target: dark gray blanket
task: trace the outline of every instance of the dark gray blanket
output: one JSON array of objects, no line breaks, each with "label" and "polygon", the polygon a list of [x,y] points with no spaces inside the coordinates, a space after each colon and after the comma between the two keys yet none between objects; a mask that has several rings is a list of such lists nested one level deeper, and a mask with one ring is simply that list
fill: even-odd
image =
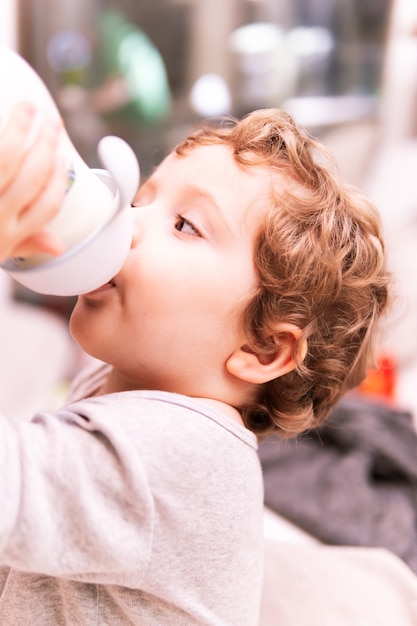
[{"label": "dark gray blanket", "polygon": [[417,436],[410,414],[385,405],[368,401],[361,396],[350,396],[339,403],[324,426],[294,440],[280,442],[274,435],[260,443],[260,455],[265,481],[265,505],[328,544],[377,547],[387,548],[403,559],[417,573]]}]

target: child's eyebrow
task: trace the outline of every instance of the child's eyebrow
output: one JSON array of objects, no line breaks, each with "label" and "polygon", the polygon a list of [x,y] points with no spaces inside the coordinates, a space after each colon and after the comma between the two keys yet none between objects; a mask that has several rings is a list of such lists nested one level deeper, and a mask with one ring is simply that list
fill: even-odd
[{"label": "child's eyebrow", "polygon": [[224,213],[216,200],[214,196],[210,191],[192,184],[187,186],[187,192],[194,196],[198,198],[199,197],[207,201],[214,209],[218,217],[221,221],[225,228],[231,233],[230,225],[228,223],[225,217]]}]

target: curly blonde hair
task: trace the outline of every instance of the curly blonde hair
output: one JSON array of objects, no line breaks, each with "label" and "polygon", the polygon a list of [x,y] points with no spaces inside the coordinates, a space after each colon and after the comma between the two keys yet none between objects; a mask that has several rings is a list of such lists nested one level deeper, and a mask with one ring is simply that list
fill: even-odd
[{"label": "curly blonde hair", "polygon": [[[187,154],[194,146],[221,143],[231,147],[237,164],[244,168],[255,166],[268,167],[281,174],[275,187],[272,182],[267,218],[260,226],[256,237],[254,258],[258,279],[257,292],[245,310],[244,319],[250,349],[256,352],[277,351],[276,338],[265,337],[265,329],[274,327],[278,321],[294,324],[302,330],[302,336],[296,345],[294,353],[296,369],[261,386],[257,402],[240,408],[246,425],[260,436],[276,430],[283,437],[293,436],[322,423],[331,408],[347,390],[355,387],[363,380],[372,361],[374,338],[378,320],[388,304],[390,276],[386,268],[385,252],[377,210],[359,191],[342,183],[337,177],[335,164],[325,148],[306,132],[298,127],[287,113],[276,109],[256,111],[239,120],[229,119],[217,124],[205,122],[176,147],[177,155]],[[301,344],[305,339],[309,347],[303,360]],[[282,173],[289,184],[283,188]]]}]

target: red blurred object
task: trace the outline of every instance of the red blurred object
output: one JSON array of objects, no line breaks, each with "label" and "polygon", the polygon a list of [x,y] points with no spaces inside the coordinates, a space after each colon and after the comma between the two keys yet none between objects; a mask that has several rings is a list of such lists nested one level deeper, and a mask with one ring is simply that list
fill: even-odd
[{"label": "red blurred object", "polygon": [[390,355],[381,355],[377,360],[376,367],[370,369],[365,379],[359,387],[359,391],[367,395],[380,397],[391,402],[395,400],[396,383],[397,373],[396,360]]}]

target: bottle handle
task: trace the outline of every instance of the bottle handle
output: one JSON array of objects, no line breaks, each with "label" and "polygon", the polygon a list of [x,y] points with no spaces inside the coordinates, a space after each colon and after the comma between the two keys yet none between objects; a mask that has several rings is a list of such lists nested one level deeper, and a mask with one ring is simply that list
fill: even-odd
[{"label": "bottle handle", "polygon": [[118,211],[131,204],[138,190],[140,177],[140,170],[138,161],[132,148],[120,137],[110,135],[102,138],[99,143],[97,149],[98,155],[101,162],[104,167],[110,174],[114,180],[119,194],[119,204]]}]

